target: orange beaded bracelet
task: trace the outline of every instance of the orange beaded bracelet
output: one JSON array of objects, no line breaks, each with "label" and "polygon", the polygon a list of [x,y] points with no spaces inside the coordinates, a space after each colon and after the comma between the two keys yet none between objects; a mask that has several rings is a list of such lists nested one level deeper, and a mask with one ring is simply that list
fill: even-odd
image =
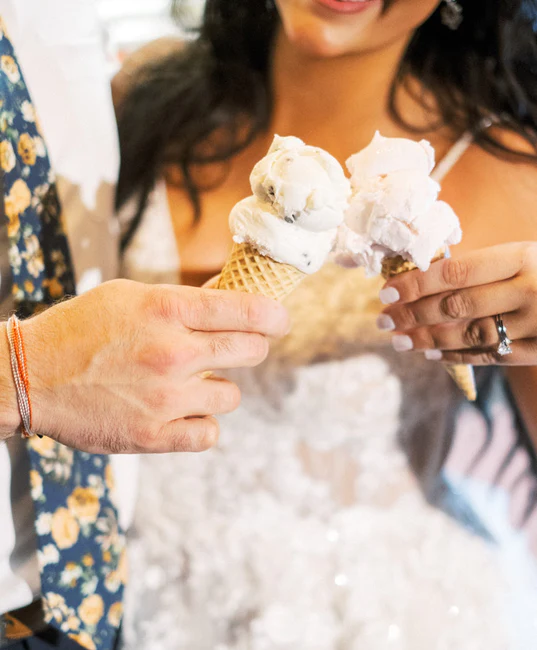
[{"label": "orange beaded bracelet", "polygon": [[21,425],[23,437],[28,438],[33,437],[32,425],[33,421],[30,394],[30,385],[27,366],[25,347],[19,320],[16,316],[11,316],[7,324],[7,334],[10,351],[10,357],[11,367],[17,395],[17,399],[22,425]]}]

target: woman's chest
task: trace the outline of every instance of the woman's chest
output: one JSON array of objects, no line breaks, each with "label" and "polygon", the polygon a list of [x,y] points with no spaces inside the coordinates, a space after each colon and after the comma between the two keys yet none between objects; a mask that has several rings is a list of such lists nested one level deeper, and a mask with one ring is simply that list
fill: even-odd
[{"label": "woman's chest", "polygon": [[229,229],[229,214],[236,203],[251,194],[249,176],[253,166],[262,153],[252,149],[241,153],[224,166],[208,166],[199,173],[193,172],[193,180],[198,189],[199,209],[197,214],[192,199],[182,182],[178,182],[172,173],[167,186],[167,194],[174,234],[180,256],[183,279],[205,273],[210,275],[218,273],[225,264],[232,245],[232,239]]}]

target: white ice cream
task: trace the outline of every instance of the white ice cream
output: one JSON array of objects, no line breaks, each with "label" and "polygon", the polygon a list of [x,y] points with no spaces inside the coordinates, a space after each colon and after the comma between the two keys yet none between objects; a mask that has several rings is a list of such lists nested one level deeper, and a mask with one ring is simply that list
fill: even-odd
[{"label": "white ice cream", "polygon": [[267,155],[254,167],[250,179],[253,195],[236,204],[230,215],[230,227],[235,243],[249,243],[261,253],[279,262],[289,264],[308,274],[318,271],[324,263],[336,240],[338,226],[342,223],[350,194],[350,184],[337,160],[322,149],[305,145],[299,138],[275,136],[273,143]]},{"label": "white ice cream", "polygon": [[443,247],[459,243],[462,235],[458,218],[449,205],[437,199],[441,187],[429,177],[434,165],[434,151],[427,141],[416,142],[400,138],[384,138],[377,132],[370,145],[346,161],[350,173],[353,193],[344,223],[340,229],[338,240],[338,250],[342,256],[349,255],[357,265],[364,266],[369,275],[380,274],[383,258],[400,255],[422,270],[427,270],[437,251]]}]

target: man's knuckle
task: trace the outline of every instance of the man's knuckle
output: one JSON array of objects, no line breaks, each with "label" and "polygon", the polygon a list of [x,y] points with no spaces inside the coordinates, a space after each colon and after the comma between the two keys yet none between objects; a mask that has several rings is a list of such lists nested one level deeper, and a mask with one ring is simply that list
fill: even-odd
[{"label": "man's knuckle", "polygon": [[255,362],[261,362],[267,358],[269,351],[269,344],[267,338],[261,335],[249,335],[247,341],[246,352],[248,357]]},{"label": "man's knuckle", "polygon": [[228,335],[217,335],[212,337],[209,341],[209,347],[211,354],[213,358],[217,358],[229,355],[229,354],[233,353],[233,345],[231,337]]},{"label": "man's knuckle", "polygon": [[145,301],[145,310],[150,318],[156,318],[160,320],[168,321],[178,317],[177,299],[173,293],[174,292],[166,291],[160,288],[150,288]]},{"label": "man's knuckle", "polygon": [[180,430],[176,432],[171,441],[171,452],[174,453],[187,452],[191,451],[192,447],[192,441],[191,436],[188,430],[188,422],[186,428]]},{"label": "man's knuckle", "polygon": [[150,345],[141,356],[140,362],[143,367],[158,375],[164,375],[168,373],[172,367],[174,367],[177,361],[177,351],[170,347],[158,345]]},{"label": "man's knuckle", "polygon": [[209,414],[218,414],[222,413],[226,409],[223,409],[224,400],[223,391],[217,388],[213,388],[207,395],[206,399],[205,408],[205,412]]},{"label": "man's knuckle", "polygon": [[184,321],[194,329],[208,330],[212,329],[210,325],[219,315],[229,311],[229,294],[226,292],[203,289],[196,293],[193,299],[189,300],[187,304],[189,312]]},{"label": "man's knuckle", "polygon": [[444,261],[442,272],[443,282],[450,287],[459,287],[463,286],[467,283],[471,270],[471,262],[467,260],[463,260],[455,258],[451,258]]},{"label": "man's knuckle", "polygon": [[132,428],[131,435],[132,444],[134,453],[142,453],[149,452],[153,449],[158,438],[158,433],[155,428],[145,424],[140,424]]},{"label": "man's knuckle", "polygon": [[214,447],[218,441],[220,431],[218,423],[214,419],[208,418],[201,421],[196,437],[198,450],[203,451]]},{"label": "man's knuckle", "polygon": [[262,301],[260,300],[258,296],[247,294],[242,294],[240,304],[240,309],[243,321],[249,329],[255,330],[260,326],[264,319],[265,312]]},{"label": "man's knuckle", "polygon": [[239,406],[241,398],[241,393],[237,386],[231,383],[223,382],[215,382],[206,398],[205,412],[214,415],[227,413],[234,410]]},{"label": "man's knuckle", "polygon": [[230,411],[234,411],[240,406],[242,398],[242,393],[238,386],[232,383],[229,388],[228,403],[228,407]]},{"label": "man's knuckle", "polygon": [[440,310],[443,315],[450,319],[457,320],[465,318],[471,315],[472,309],[472,304],[466,293],[460,292],[456,292],[443,297],[440,303]]}]

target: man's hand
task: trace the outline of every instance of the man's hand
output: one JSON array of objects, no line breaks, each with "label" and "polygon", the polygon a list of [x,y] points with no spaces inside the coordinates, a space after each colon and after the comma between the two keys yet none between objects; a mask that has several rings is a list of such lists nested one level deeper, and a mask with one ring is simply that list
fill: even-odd
[{"label": "man's hand", "polygon": [[62,303],[22,324],[30,380],[34,431],[51,437],[66,445],[93,453],[201,451],[213,446],[218,438],[219,426],[212,416],[234,410],[240,403],[240,391],[232,382],[212,377],[199,377],[205,371],[258,365],[268,354],[268,337],[284,336],[289,326],[287,313],[281,305],[261,296],[240,293],[172,286],[152,286],[121,280],[107,283],[80,297]]}]

